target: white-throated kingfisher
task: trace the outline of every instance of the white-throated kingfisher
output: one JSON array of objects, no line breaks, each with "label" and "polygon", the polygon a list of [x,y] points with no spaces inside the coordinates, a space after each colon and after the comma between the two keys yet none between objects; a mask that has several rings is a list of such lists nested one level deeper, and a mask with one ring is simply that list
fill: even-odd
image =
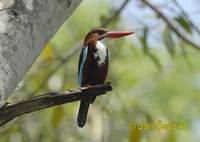
[{"label": "white-throated kingfisher", "polygon": [[[106,38],[110,39],[114,39],[126,36],[127,36],[134,33],[133,32],[123,31],[110,31],[106,29],[102,28],[98,28],[91,30],[86,36],[84,42],[84,44],[82,48],[79,60],[78,73],[79,82],[80,86],[87,86],[100,84],[105,82],[108,70],[108,66],[109,60],[108,50],[101,41],[102,40]],[[85,124],[90,103],[94,103],[95,97],[93,97],[86,100],[87,99],[82,99],[80,103],[80,106],[78,114],[77,122],[79,127],[83,127]]]}]

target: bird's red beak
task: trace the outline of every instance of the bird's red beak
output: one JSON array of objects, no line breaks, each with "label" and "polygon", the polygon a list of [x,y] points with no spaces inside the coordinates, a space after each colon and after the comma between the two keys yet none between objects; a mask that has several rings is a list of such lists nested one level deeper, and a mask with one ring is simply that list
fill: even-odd
[{"label": "bird's red beak", "polygon": [[110,31],[108,32],[107,32],[104,34],[103,35],[104,38],[109,38],[114,39],[119,38],[133,34],[135,32],[123,31]]}]

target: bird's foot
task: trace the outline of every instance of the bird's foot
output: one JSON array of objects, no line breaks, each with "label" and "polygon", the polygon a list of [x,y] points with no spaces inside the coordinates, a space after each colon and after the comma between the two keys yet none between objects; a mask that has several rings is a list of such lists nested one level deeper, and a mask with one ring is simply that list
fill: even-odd
[{"label": "bird's foot", "polygon": [[94,88],[90,85],[87,85],[85,86],[89,89],[90,89]]},{"label": "bird's foot", "polygon": [[111,85],[111,82],[106,82],[105,84]]}]

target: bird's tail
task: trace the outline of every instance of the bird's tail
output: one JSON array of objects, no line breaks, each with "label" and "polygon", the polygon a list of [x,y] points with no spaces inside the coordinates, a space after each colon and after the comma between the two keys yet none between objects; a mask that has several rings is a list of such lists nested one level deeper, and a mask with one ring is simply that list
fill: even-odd
[{"label": "bird's tail", "polygon": [[90,102],[91,101],[85,100],[81,100],[78,114],[77,122],[79,127],[83,127],[84,126],[86,121],[89,108]]}]

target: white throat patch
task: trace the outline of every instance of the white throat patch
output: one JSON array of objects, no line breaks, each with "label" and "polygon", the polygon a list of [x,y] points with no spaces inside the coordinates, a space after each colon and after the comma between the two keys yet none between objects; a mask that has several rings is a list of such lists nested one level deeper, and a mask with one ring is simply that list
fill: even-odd
[{"label": "white throat patch", "polygon": [[105,63],[105,60],[107,56],[107,50],[105,46],[99,41],[98,40],[96,44],[97,52],[94,54],[95,58],[99,57],[98,64],[99,66],[104,63]]}]

